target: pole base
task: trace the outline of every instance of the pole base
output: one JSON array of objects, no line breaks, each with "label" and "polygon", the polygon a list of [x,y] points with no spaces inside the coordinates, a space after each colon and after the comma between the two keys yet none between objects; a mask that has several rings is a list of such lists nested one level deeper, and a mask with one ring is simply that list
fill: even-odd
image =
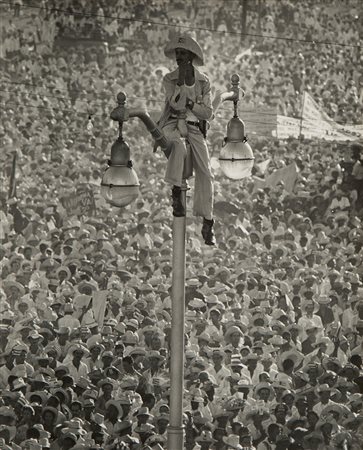
[{"label": "pole base", "polygon": [[176,427],[168,426],[167,431],[167,446],[168,450],[183,450],[184,448],[184,444],[185,428],[184,426],[180,427]]}]

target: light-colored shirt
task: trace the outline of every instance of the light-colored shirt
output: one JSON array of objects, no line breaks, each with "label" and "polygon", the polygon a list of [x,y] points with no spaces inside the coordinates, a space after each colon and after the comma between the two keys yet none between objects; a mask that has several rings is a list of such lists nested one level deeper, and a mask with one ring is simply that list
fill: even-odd
[{"label": "light-colored shirt", "polygon": [[82,377],[87,378],[88,374],[88,369],[87,365],[83,362],[81,361],[78,369],[74,366],[73,361],[68,361],[68,362],[64,364],[69,370],[69,375],[73,377],[75,382],[76,382]]}]

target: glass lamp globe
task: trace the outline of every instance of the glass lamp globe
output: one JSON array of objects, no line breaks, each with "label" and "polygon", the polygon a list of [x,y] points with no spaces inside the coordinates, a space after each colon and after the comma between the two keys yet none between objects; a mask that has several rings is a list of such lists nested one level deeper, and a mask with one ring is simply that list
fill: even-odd
[{"label": "glass lamp globe", "polygon": [[118,207],[124,207],[136,200],[139,194],[139,187],[140,185],[138,177],[135,170],[131,167],[123,166],[117,166],[113,165],[106,169],[103,175],[101,186],[101,194],[110,205]]},{"label": "glass lamp globe", "polygon": [[220,152],[219,160],[221,169],[225,176],[234,180],[239,180],[251,176],[251,172],[254,164],[254,158],[252,150],[250,146],[247,142],[243,142],[227,142]]}]

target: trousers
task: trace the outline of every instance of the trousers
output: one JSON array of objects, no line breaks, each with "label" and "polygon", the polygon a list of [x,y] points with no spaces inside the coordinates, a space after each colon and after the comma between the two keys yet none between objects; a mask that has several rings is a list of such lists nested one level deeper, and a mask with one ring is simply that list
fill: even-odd
[{"label": "trousers", "polygon": [[193,204],[193,216],[201,216],[210,219],[213,215],[214,189],[213,182],[214,178],[212,173],[208,148],[205,139],[197,126],[193,125],[187,124],[188,133],[186,138],[182,138],[178,129],[176,119],[170,119],[165,125],[162,130],[166,137],[172,142],[171,151],[168,158],[165,181],[173,185],[181,187],[183,179],[187,179],[191,177],[194,170],[195,178]]}]

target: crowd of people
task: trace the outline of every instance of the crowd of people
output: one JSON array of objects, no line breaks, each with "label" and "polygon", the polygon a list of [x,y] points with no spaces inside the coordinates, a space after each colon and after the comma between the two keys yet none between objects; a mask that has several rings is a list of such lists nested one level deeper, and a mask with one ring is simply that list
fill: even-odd
[{"label": "crowd of people", "polygon": [[[227,19],[218,2],[204,15],[206,2],[187,2],[182,20],[168,14],[167,2],[115,2],[92,1],[92,17],[64,15],[57,2],[43,1],[40,10],[29,8],[25,1],[4,7],[14,35],[26,36],[25,17],[37,15],[28,27],[49,22],[54,43],[24,39],[29,44],[11,47],[11,36],[1,60],[1,158],[0,263],[0,448],[16,450],[167,449],[170,391],[171,276],[172,220],[168,189],[162,178],[166,161],[160,152],[152,153],[153,144],[142,124],[130,120],[123,128],[141,184],[139,199],[125,209],[112,208],[99,196],[101,175],[118,128],[108,119],[118,91],[127,91],[129,104],[146,103],[154,115],[162,109],[161,81],[170,64],[160,51],[172,31],[186,25],[219,29],[220,33],[198,30],[198,41],[204,44],[206,71],[214,88],[224,91],[233,72],[240,73],[246,102],[258,106],[275,105],[288,115],[299,115],[299,94],[307,89],[337,122],[358,123],[362,113],[361,56],[356,48],[253,37],[259,28],[263,34],[356,45],[361,26],[359,2],[262,2],[262,12],[249,10],[246,39],[221,31],[239,31],[236,15]],[[305,139],[280,141],[271,137],[252,136],[249,141],[256,157],[254,173],[260,181],[276,170],[295,164],[299,172],[292,190],[283,181],[257,188],[255,176],[237,183],[226,179],[214,165],[216,249],[203,245],[194,217],[187,217],[184,420],[186,449],[360,450],[363,436],[363,310],[362,143],[332,142]],[[82,38],[89,24],[115,40],[87,47],[59,45],[65,35]],[[78,215],[65,200],[74,197],[78,186],[91,186],[96,206]],[[207,137],[215,161],[227,123],[217,113]],[[141,22],[111,22],[101,17],[130,13]],[[77,12],[91,12],[86,1],[61,3]],[[142,22],[146,16],[177,27],[160,27]]]}]

